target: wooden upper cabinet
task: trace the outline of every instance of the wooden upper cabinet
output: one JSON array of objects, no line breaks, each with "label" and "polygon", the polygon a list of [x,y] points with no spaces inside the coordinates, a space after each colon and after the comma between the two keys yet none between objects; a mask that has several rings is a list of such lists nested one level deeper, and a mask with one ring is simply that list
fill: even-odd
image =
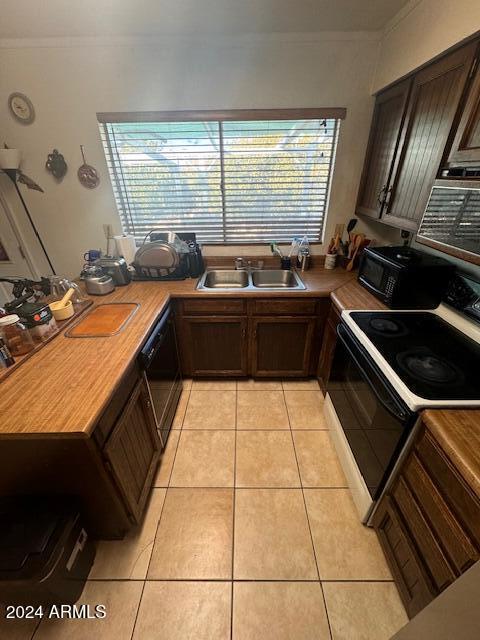
[{"label": "wooden upper cabinet", "polygon": [[447,142],[474,59],[477,43],[470,43],[424,68],[414,76],[398,150],[393,166],[382,217],[383,221],[393,226],[412,231],[416,230],[423,214],[433,183],[437,175]]},{"label": "wooden upper cabinet", "polygon": [[385,195],[387,190],[393,163],[398,144],[407,101],[412,79],[408,79],[379,94],[376,99],[369,140],[356,209],[358,213],[376,218],[380,217]]},{"label": "wooden upper cabinet", "polygon": [[448,158],[448,166],[468,166],[473,164],[476,166],[480,166],[480,66],[477,59],[476,72],[469,90],[467,99],[450,151]]}]

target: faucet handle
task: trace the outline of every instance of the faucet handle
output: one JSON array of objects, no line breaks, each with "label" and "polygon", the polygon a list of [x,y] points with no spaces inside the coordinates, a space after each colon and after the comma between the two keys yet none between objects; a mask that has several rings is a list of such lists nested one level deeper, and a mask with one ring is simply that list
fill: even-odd
[{"label": "faucet handle", "polygon": [[236,258],[235,259],[235,269],[243,269],[244,267],[244,261],[242,257],[238,257]]}]

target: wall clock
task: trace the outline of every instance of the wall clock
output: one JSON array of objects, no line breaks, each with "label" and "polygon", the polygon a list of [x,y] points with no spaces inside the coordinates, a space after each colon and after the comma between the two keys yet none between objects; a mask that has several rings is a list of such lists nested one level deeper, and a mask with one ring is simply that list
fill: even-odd
[{"label": "wall clock", "polygon": [[31,124],[35,118],[35,111],[32,103],[27,96],[21,93],[15,92],[8,97],[8,104],[10,111],[17,121],[21,122],[23,124]]}]

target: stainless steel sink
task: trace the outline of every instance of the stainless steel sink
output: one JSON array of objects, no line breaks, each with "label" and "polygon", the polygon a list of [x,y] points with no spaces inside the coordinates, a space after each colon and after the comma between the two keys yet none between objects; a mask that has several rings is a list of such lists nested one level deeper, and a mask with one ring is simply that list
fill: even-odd
[{"label": "stainless steel sink", "polygon": [[207,271],[202,278],[204,280],[203,287],[212,289],[219,288],[227,289],[248,287],[249,281],[248,273],[245,271],[223,270],[213,270],[211,271]]},{"label": "stainless steel sink", "polygon": [[264,288],[298,288],[297,274],[293,271],[283,270],[262,270],[260,271],[252,272],[252,282],[255,287]]},{"label": "stainless steel sink", "polygon": [[201,277],[197,286],[198,290],[230,290],[234,291],[239,289],[252,291],[257,289],[266,290],[303,290],[306,288],[297,272],[292,270],[271,270],[270,269],[255,271],[231,270],[214,270],[206,271]]}]

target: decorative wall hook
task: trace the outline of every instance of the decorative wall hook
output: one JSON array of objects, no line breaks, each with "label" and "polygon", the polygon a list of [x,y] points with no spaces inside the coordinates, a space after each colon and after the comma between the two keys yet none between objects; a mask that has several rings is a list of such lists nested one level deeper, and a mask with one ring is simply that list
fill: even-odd
[{"label": "decorative wall hook", "polygon": [[45,167],[58,181],[62,180],[66,173],[68,168],[63,155],[55,148],[52,153],[48,155]]}]

